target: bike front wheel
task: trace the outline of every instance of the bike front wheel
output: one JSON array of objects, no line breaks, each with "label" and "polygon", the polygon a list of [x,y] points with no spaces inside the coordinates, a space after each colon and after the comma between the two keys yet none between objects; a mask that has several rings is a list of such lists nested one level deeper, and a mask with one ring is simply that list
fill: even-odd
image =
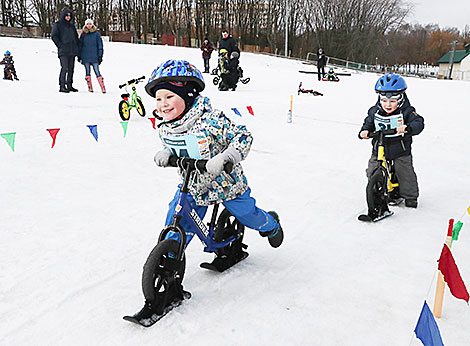
[{"label": "bike front wheel", "polygon": [[213,79],[213,83],[214,85],[218,85],[220,80],[220,78],[218,77],[214,77]]},{"label": "bike front wheel", "polygon": [[158,243],[151,252],[148,257],[143,269],[142,284],[143,293],[146,300],[153,301],[155,300],[157,293],[162,293],[171,288],[169,287],[173,278],[177,284],[181,284],[184,276],[185,266],[185,255],[180,262],[176,260],[179,248],[179,244],[176,240],[170,239],[165,239]]},{"label": "bike front wheel", "polygon": [[369,215],[374,214],[379,215],[388,209],[387,172],[383,169],[379,168],[374,171],[368,182],[366,189],[366,195],[368,207]]},{"label": "bike front wheel", "polygon": [[138,97],[136,100],[136,107],[138,114],[143,117],[147,114],[146,113],[144,106],[142,102]]},{"label": "bike front wheel", "polygon": [[124,100],[122,100],[119,104],[119,112],[120,116],[123,121],[128,121],[130,117],[130,108],[128,102]]}]

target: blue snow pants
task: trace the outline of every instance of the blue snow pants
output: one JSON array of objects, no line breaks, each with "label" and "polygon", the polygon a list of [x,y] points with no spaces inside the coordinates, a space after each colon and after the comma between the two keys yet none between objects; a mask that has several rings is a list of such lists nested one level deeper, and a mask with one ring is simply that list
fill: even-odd
[{"label": "blue snow pants", "polygon": [[[225,208],[241,222],[244,226],[261,232],[270,231],[279,226],[279,225],[272,216],[265,211],[257,207],[255,199],[250,196],[251,190],[249,187],[246,192],[236,198],[229,201],[222,202]],[[169,204],[169,208],[166,219],[165,225],[167,226],[173,222],[173,217],[178,199],[181,191],[178,189],[173,199]],[[188,200],[202,221],[207,211],[207,206],[198,206],[191,195],[188,193]],[[193,237],[194,233],[189,231],[191,229],[189,225],[190,221],[185,218],[182,218],[180,223],[186,233],[187,239],[186,247]],[[179,234],[174,232],[169,232],[165,238],[179,241]]]}]

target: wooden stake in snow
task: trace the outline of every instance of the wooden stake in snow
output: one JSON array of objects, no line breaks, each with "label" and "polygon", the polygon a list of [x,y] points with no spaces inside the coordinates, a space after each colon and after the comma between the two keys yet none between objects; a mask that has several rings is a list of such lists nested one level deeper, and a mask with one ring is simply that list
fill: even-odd
[{"label": "wooden stake in snow", "polygon": [[[444,297],[445,283],[443,274],[438,270],[438,278],[437,282],[435,298],[433,310],[433,314],[436,318],[440,318],[442,313],[443,299]],[[445,243],[450,249],[452,244],[452,236],[454,219],[450,219],[448,229],[447,235]]]}]

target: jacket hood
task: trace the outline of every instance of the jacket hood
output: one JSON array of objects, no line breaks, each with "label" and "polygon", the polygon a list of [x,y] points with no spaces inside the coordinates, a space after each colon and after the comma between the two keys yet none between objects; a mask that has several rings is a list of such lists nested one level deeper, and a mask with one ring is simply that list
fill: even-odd
[{"label": "jacket hood", "polygon": [[171,132],[175,134],[183,133],[188,131],[188,129],[192,127],[195,122],[201,117],[204,112],[212,112],[212,107],[209,98],[200,95],[197,96],[193,105],[182,118],[176,121],[170,123],[166,123],[162,126],[164,126]]},{"label": "jacket hood", "polygon": [[84,33],[88,33],[97,31],[97,27],[94,25],[92,25],[91,29],[88,29],[86,25],[84,25],[82,29],[82,30]]},{"label": "jacket hood", "polygon": [[[396,114],[401,112],[408,107],[412,106],[411,105],[406,93],[404,93],[404,99],[402,105],[395,110],[392,114]],[[376,105],[380,113],[380,114],[384,115],[388,114],[383,109],[380,103],[380,98],[379,96]]]},{"label": "jacket hood", "polygon": [[62,10],[60,18],[61,21],[68,22],[65,19],[66,14],[69,13],[71,14],[71,18],[70,23],[73,23],[74,18],[74,14],[73,13],[70,9],[66,8],[67,9]]}]

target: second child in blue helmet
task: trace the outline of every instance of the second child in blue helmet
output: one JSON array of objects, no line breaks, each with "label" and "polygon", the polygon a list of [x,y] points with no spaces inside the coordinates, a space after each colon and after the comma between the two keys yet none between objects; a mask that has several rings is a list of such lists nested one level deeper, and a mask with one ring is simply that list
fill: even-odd
[{"label": "second child in blue helmet", "polygon": [[[210,204],[221,203],[246,227],[259,231],[261,236],[267,237],[271,247],[279,247],[283,240],[283,231],[280,225],[278,215],[274,212],[267,212],[257,207],[240,163],[246,158],[251,148],[252,136],[245,126],[235,124],[219,110],[212,109],[210,99],[199,94],[206,87],[201,73],[195,66],[184,60],[169,60],[155,69],[145,88],[148,94],[156,98],[156,106],[157,118],[163,121],[159,124],[159,135],[164,148],[157,152],[154,159],[157,166],[168,167],[170,155],[189,157],[196,159],[207,159],[206,172],[195,171],[195,176],[189,186],[191,205],[202,220]],[[178,188],[175,196],[170,203],[165,225],[171,224],[180,192]],[[228,174],[223,171],[225,163],[230,161],[234,164],[232,173]],[[169,233],[167,237],[179,240],[177,234]],[[187,244],[192,239],[192,235],[188,235]],[[186,227],[184,219],[181,226]]]},{"label": "second child in blue helmet", "polygon": [[13,77],[15,80],[19,80],[17,76],[15,67],[14,66],[13,56],[11,55],[10,51],[6,51],[4,54],[4,58],[0,61],[0,65],[5,65],[4,70],[4,75],[3,79],[6,80],[13,80]]},{"label": "second child in blue helmet", "polygon": [[[369,134],[374,131],[397,128],[397,134],[388,136],[384,139],[385,149],[385,156],[387,160],[393,160],[395,172],[399,183],[399,190],[401,197],[405,198],[405,204],[407,207],[416,208],[419,192],[417,178],[413,165],[413,161],[411,149],[412,141],[412,137],[421,133],[424,128],[424,120],[411,105],[405,91],[407,87],[405,80],[400,75],[389,73],[379,78],[375,86],[375,90],[379,95],[377,103],[369,109],[367,117],[365,119],[359,134],[359,138],[363,139],[367,139]],[[373,147],[373,151],[366,172],[368,179],[372,175],[373,171],[377,165],[377,148],[376,144],[377,140],[373,139],[372,143]]]}]

